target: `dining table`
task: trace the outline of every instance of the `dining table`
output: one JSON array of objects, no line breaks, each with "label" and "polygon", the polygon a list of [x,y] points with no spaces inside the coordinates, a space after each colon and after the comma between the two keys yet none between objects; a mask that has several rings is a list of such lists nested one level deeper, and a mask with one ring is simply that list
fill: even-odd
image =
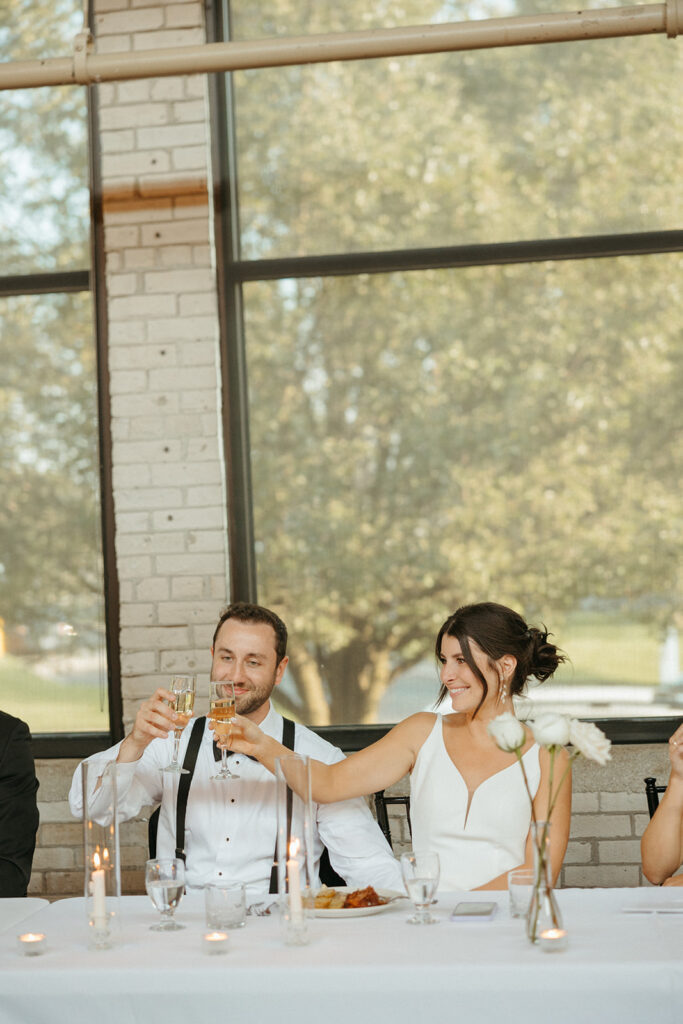
[{"label": "dining table", "polygon": [[49,901],[43,898],[35,897],[6,897],[0,899],[0,933],[15,926],[26,920],[42,908],[49,906]]},{"label": "dining table", "polygon": [[[679,1022],[683,1000],[683,895],[675,889],[563,889],[557,895],[568,940],[565,950],[548,952],[528,942],[523,919],[511,917],[507,892],[439,892],[431,911],[437,923],[425,925],[408,924],[412,906],[400,899],[375,912],[323,914],[307,919],[307,942],[288,945],[284,921],[274,903],[269,913],[248,914],[245,927],[229,931],[225,955],[206,953],[204,904],[201,892],[186,893],[175,912],[181,931],[151,931],[159,916],[146,896],[121,896],[109,949],[89,949],[86,900],[63,899],[40,908],[30,916],[30,931],[45,934],[45,952],[25,957],[17,944],[18,921],[0,931],[0,1024],[135,1024],[152,1021],[175,1024],[243,1018],[251,1024],[415,1024],[437,1021],[527,1024],[531,1021],[625,1024],[655,1020],[659,1024]],[[490,919],[450,919],[458,902],[495,901],[498,909]],[[269,896],[259,909],[268,909]]]}]

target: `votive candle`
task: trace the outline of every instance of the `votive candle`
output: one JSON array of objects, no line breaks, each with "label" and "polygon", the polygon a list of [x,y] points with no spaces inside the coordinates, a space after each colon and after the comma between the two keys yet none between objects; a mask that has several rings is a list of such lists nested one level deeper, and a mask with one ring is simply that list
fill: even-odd
[{"label": "votive candle", "polygon": [[547,952],[557,952],[565,950],[567,946],[567,934],[566,930],[558,928],[549,928],[541,932],[539,937],[541,948]]},{"label": "votive candle", "polygon": [[228,933],[220,931],[213,932],[208,932],[203,935],[202,944],[203,951],[209,955],[214,955],[228,952]]},{"label": "votive candle", "polygon": [[46,936],[42,933],[25,933],[17,937],[18,950],[22,955],[31,956],[42,954],[46,948]]}]

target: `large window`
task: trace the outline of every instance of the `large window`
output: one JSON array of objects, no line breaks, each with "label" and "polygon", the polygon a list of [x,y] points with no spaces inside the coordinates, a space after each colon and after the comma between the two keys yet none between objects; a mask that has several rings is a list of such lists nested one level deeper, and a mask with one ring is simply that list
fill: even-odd
[{"label": "large window", "polygon": [[[5,92],[0,110],[0,235],[0,334],[2,349],[0,376],[0,492],[0,707],[27,720],[34,735],[109,732],[109,707],[104,627],[96,356],[89,276],[89,210],[86,91],[80,86]],[[64,55],[81,27],[84,8],[78,0],[25,0],[6,6],[0,24],[0,42],[5,58],[15,60]]]},{"label": "large window", "polygon": [[[680,714],[683,685],[678,640],[681,627],[681,429],[683,286],[683,110],[681,49],[661,36],[251,71],[234,74],[223,99],[230,172],[222,183],[231,220],[225,231],[226,338],[232,363],[231,438],[235,455],[247,453],[240,498],[256,570],[234,560],[235,592],[278,608],[291,628],[290,665],[280,699],[283,709],[316,725],[389,722],[431,704],[438,688],[432,645],[440,623],[461,602],[500,600],[550,628],[571,659],[552,684],[530,690],[529,699],[591,717],[652,717]],[[430,2],[330,4],[282,0],[261,4],[225,0],[223,22],[235,39],[310,32],[529,13],[550,5],[526,0],[484,4]]]}]

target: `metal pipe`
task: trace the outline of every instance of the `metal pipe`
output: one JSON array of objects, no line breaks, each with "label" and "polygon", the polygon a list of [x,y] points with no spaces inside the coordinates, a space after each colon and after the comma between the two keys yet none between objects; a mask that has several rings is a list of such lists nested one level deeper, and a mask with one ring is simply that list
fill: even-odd
[{"label": "metal pipe", "polygon": [[683,28],[683,0],[668,0],[660,4],[503,18],[345,33],[264,39],[99,55],[85,48],[83,37],[77,37],[77,52],[71,57],[0,63],[0,90],[76,84],[90,84],[108,81],[362,59],[568,41],[664,33],[673,39]]}]

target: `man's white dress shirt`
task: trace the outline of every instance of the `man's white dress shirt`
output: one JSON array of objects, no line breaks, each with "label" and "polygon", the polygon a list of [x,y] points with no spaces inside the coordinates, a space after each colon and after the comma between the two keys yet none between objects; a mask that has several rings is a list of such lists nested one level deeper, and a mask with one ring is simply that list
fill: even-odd
[{"label": "man's white dress shirt", "polygon": [[[252,892],[268,892],[276,838],[276,785],[274,776],[261,764],[241,754],[231,754],[229,764],[241,777],[233,781],[212,781],[218,767],[213,750],[213,733],[206,724],[198,754],[187,803],[185,841],[187,886],[194,887],[224,880],[245,882]],[[403,891],[399,865],[363,798],[315,806],[315,871],[324,845],[328,848],[332,866],[354,889],[370,885]],[[157,838],[157,856],[175,856],[176,794],[180,775],[160,771],[172,758],[173,736],[152,740],[138,761],[117,765],[117,799],[120,819],[136,817],[144,806],[161,804]],[[343,759],[343,752],[298,723],[295,730],[295,751],[329,764]],[[81,774],[79,766],[74,775],[69,795],[70,810],[77,817],[83,816]],[[283,719],[272,707],[259,727],[271,737],[282,740]],[[103,769],[117,757],[120,743],[87,759],[90,764],[99,763]],[[181,735],[179,759],[182,764],[194,722],[190,722]],[[107,805],[107,776],[100,787],[103,807]],[[91,815],[97,816],[97,793],[90,801]]]}]

